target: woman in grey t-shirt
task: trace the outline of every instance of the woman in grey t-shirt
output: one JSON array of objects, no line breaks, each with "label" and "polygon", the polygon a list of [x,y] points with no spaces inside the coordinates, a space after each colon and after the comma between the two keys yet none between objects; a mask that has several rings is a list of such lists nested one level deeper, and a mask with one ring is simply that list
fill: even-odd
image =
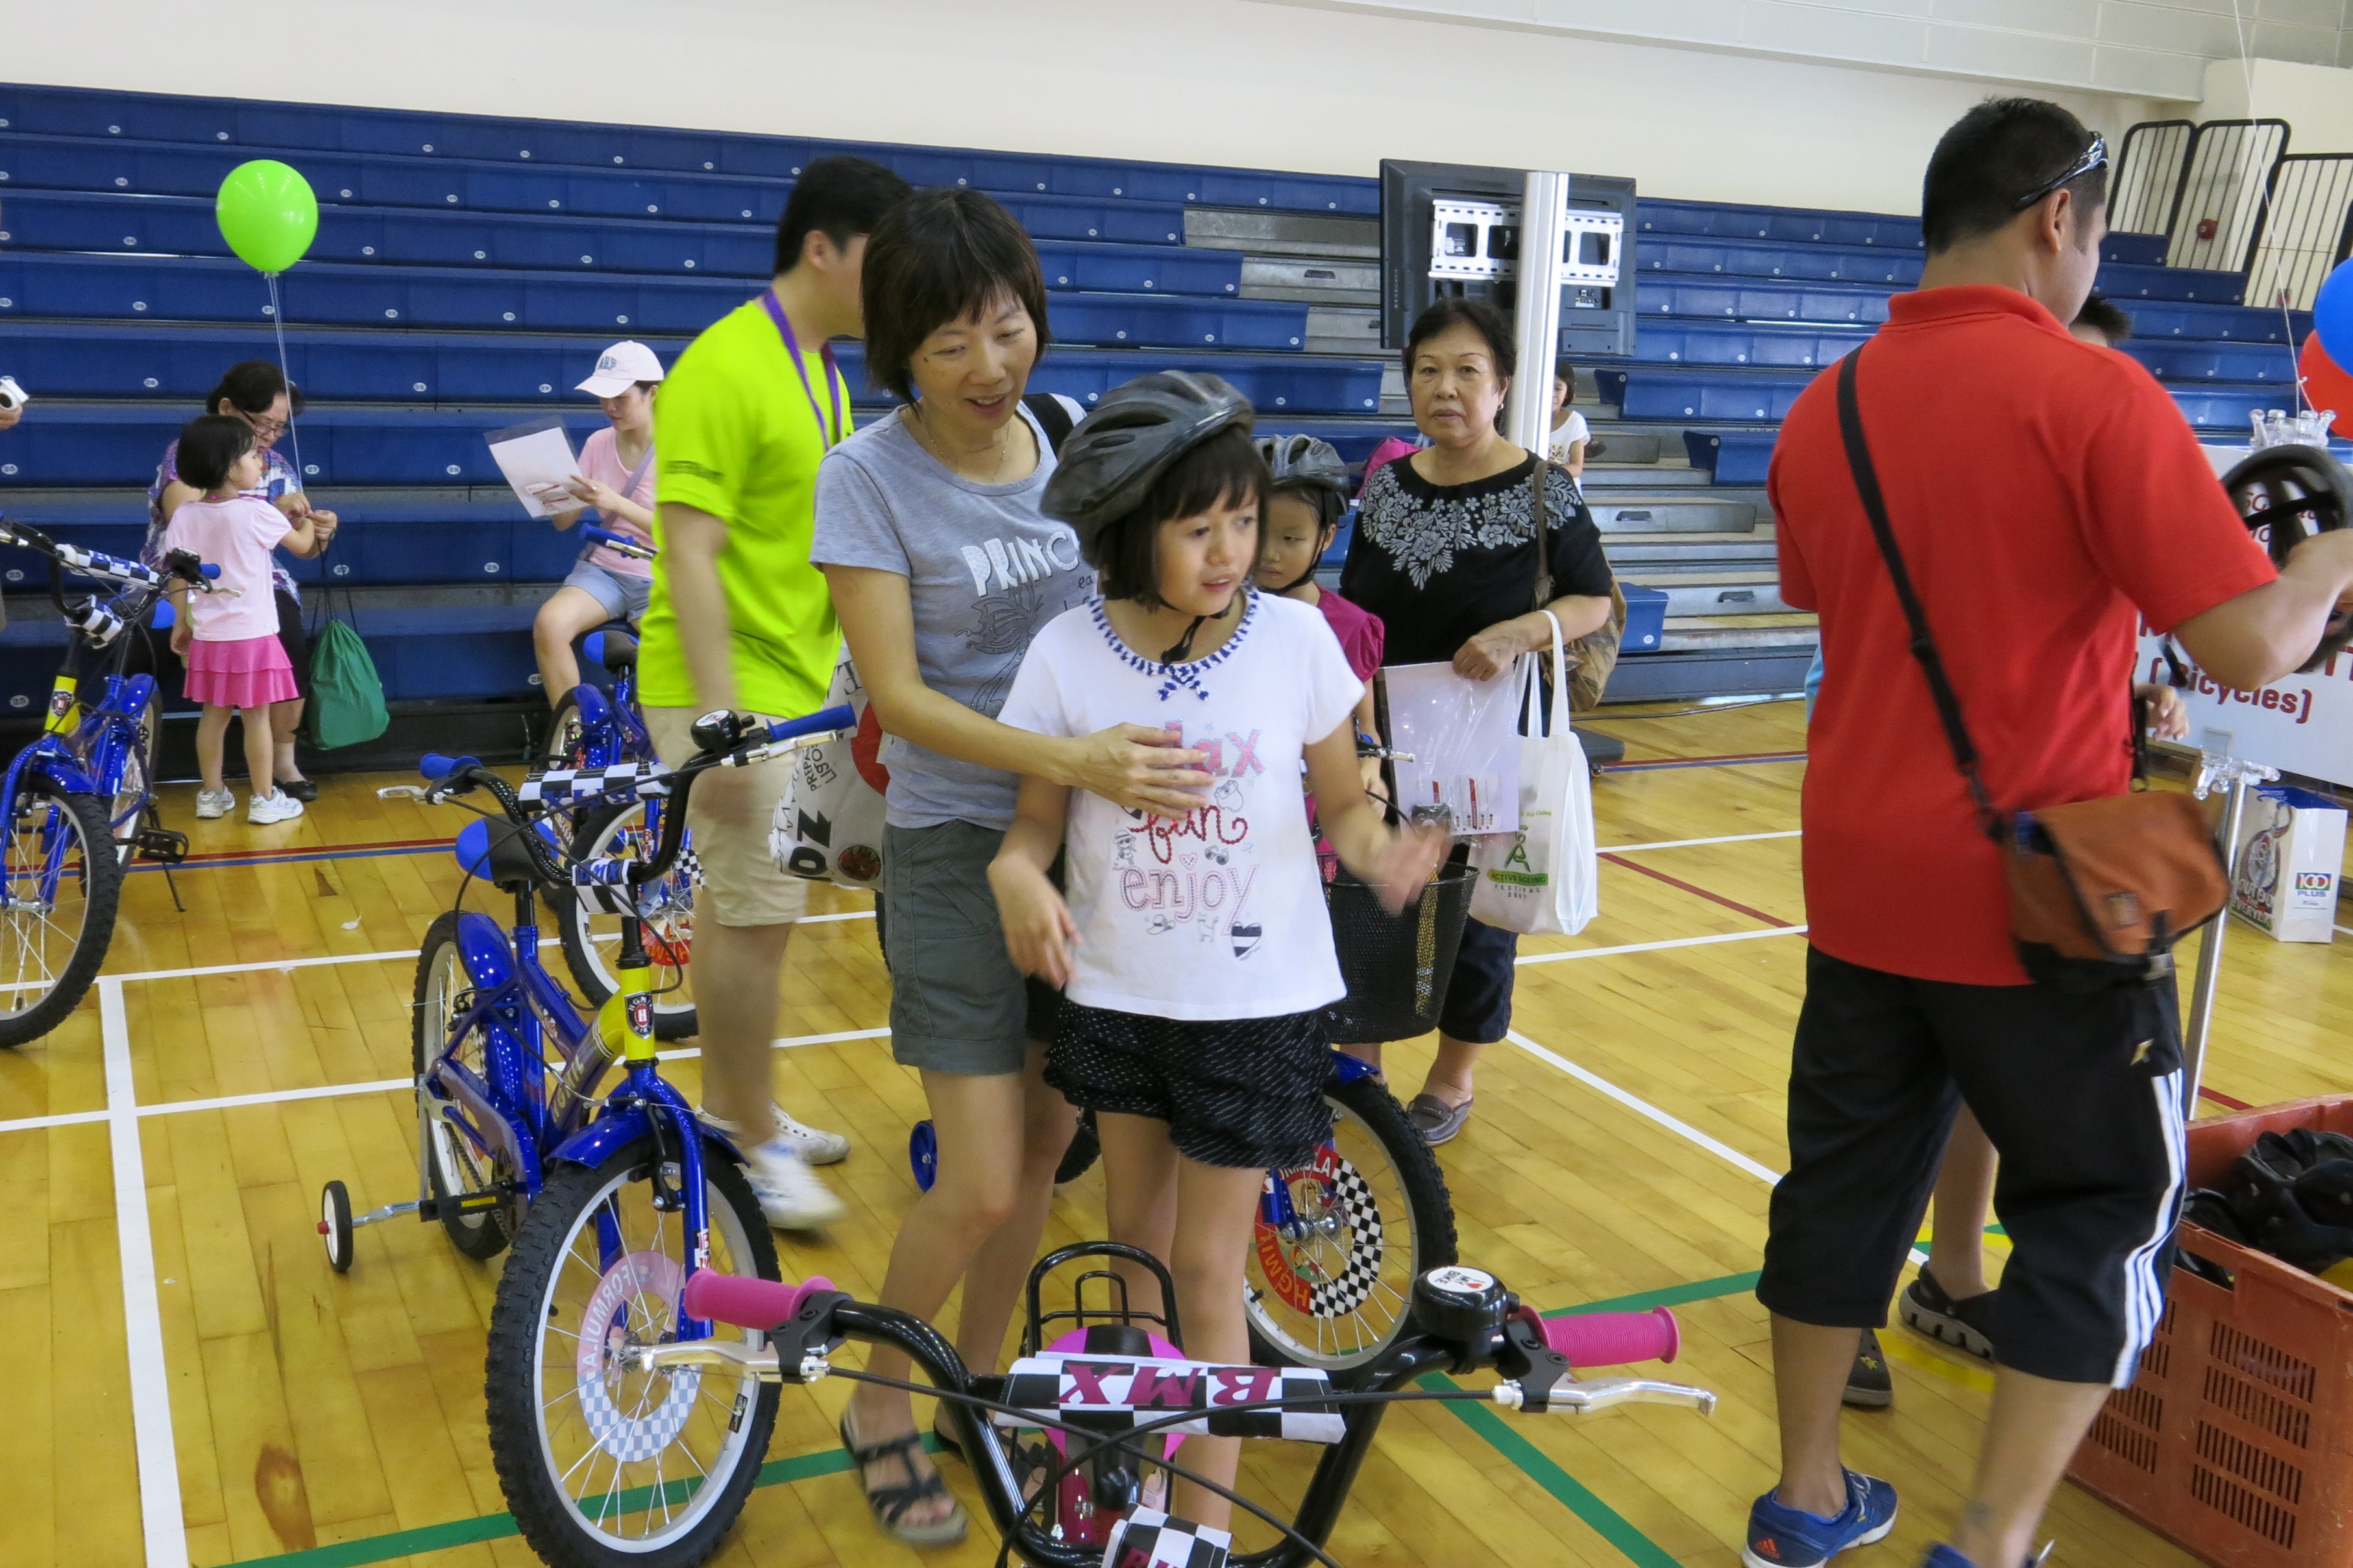
[{"label": "woman in grey t-shirt", "polygon": [[[1037,510],[1054,461],[1051,442],[1021,397],[1049,334],[1042,273],[1028,237],[999,205],[969,188],[923,191],[883,216],[869,237],[861,272],[870,377],[907,405],[842,442],[819,467],[813,560],[824,568],[852,657],[887,739],[881,757],[890,773],[881,886],[895,1058],[920,1069],[938,1141],[937,1179],[904,1221],[880,1297],[883,1303],[931,1319],[963,1279],[957,1351],[974,1371],[993,1371],[1020,1284],[1035,1255],[1075,1113],[1040,1077],[1060,995],[1024,978],[1010,961],[986,871],[1013,816],[1018,773],[1088,790],[1132,809],[1182,816],[1212,779],[1162,731],[1129,724],[1072,740],[1008,729],[995,719],[1033,636],[1057,614],[1096,595],[1071,529]],[[961,1540],[965,1516],[918,1446],[909,1395],[862,1384],[841,1424],[878,1523],[912,1545]],[[906,1357],[877,1346],[869,1370],[904,1379]]]}]

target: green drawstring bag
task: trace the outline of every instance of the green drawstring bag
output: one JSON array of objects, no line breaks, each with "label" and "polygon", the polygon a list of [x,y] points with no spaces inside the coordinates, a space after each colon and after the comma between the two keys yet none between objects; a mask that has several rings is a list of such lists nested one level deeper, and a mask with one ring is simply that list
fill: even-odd
[{"label": "green drawstring bag", "polygon": [[311,639],[309,695],[303,721],[304,740],[316,750],[331,750],[375,740],[388,729],[389,719],[380,679],[364,642],[353,625],[329,616]]}]

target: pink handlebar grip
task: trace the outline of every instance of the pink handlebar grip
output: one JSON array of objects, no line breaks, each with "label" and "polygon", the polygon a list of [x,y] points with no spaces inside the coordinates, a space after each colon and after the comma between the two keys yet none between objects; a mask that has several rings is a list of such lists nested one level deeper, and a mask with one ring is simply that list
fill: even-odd
[{"label": "pink handlebar grip", "polygon": [[820,1277],[795,1284],[736,1276],[702,1268],[689,1278],[682,1293],[681,1307],[686,1316],[767,1331],[791,1320],[807,1295],[836,1289],[829,1280]]},{"label": "pink handlebar grip", "polygon": [[1547,1342],[1577,1367],[1618,1365],[1650,1361],[1672,1363],[1680,1348],[1680,1332],[1673,1313],[1663,1306],[1647,1312],[1583,1314],[1544,1320],[1543,1330]]}]

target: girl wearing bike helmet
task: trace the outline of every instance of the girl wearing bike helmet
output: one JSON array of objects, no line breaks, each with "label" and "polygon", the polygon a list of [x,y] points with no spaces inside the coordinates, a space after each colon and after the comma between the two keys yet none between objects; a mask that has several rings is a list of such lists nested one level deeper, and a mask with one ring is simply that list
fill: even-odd
[{"label": "girl wearing bike helmet", "polygon": [[[1354,673],[1366,684],[1356,710],[1355,725],[1359,741],[1380,743],[1371,679],[1381,662],[1386,633],[1382,620],[1316,581],[1317,564],[1331,546],[1347,500],[1347,471],[1344,460],[1330,444],[1305,435],[1262,437],[1256,444],[1271,479],[1263,510],[1261,548],[1255,580],[1258,589],[1314,605],[1331,626]],[[1380,787],[1379,762],[1370,757],[1360,759],[1360,773],[1368,791]]]},{"label": "girl wearing bike helmet", "polygon": [[[1423,888],[1447,847],[1437,834],[1391,832],[1358,786],[1351,717],[1363,689],[1325,621],[1311,605],[1249,590],[1268,474],[1249,439],[1250,405],[1219,377],[1172,372],[1143,375],[1113,391],[1070,437],[1042,507],[1071,524],[1105,596],[1057,616],[1033,640],[999,718],[1048,737],[1082,736],[1126,721],[1162,726],[1207,755],[1215,787],[1181,820],[1155,818],[1040,777],[1023,780],[1012,826],[989,872],[1014,961],[1065,991],[1045,1081],[1098,1116],[1111,1236],[1166,1258],[1179,1289],[1188,1355],[1234,1364],[1248,1359],[1243,1270],[1265,1169],[1303,1160],[1329,1129],[1324,1007],[1345,994],[1298,779],[1303,762],[1341,859],[1399,909]],[[1216,1530],[1229,1518],[1224,1500],[1180,1481],[1175,1510]],[[1198,1469],[1229,1486],[1238,1462],[1238,1439],[1199,1439]],[[1145,1305],[1155,1292],[1131,1276],[1133,1299]],[[1050,873],[1066,857],[1067,898]]]},{"label": "girl wearing bike helmet", "polygon": [[[870,375],[903,405],[846,439],[819,466],[812,560],[822,566],[854,663],[885,740],[888,783],[878,915],[892,985],[892,1047],[897,1062],[918,1068],[937,1141],[936,1178],[902,1224],[880,1300],[930,1320],[962,1280],[957,1351],[976,1372],[995,1367],[1020,1286],[1036,1254],[1074,1112],[1041,1077],[1060,996],[1012,966],[986,875],[1013,814],[1020,771],[1109,797],[1125,809],[1180,816],[1210,779],[1158,729],[1117,722],[1050,742],[998,721],[997,712],[1036,632],[1094,592],[1072,531],[1039,510],[1056,461],[1048,415],[1066,432],[1079,411],[1023,395],[1048,338],[1047,298],[1036,251],[1017,221],[991,198],[966,188],[919,192],[881,216],[867,241],[861,275]],[[920,1445],[908,1394],[865,1384],[851,1400],[840,1426],[878,1524],[911,1545],[962,1540],[967,1521]],[[905,1378],[904,1354],[877,1347],[869,1370]]]}]

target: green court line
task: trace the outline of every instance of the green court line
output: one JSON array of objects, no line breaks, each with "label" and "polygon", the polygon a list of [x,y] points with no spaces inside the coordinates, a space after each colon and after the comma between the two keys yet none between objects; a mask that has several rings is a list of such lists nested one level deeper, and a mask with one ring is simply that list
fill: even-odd
[{"label": "green court line", "polygon": [[[1571,1510],[1640,1568],[1677,1568],[1673,1558],[1514,1430],[1492,1409],[1464,1402],[1448,1402],[1448,1408],[1549,1494]],[[222,1568],[351,1568],[513,1536],[519,1532],[512,1514],[501,1512],[225,1564]],[[1759,1275],[1751,1271],[1557,1309],[1543,1315],[1556,1317],[1607,1311],[1634,1311],[1720,1298],[1754,1289]],[[754,1484],[763,1488],[844,1472],[851,1467],[846,1453],[835,1448],[765,1463]],[[1460,1386],[1439,1373],[1420,1380],[1423,1387],[1453,1389]],[[925,1449],[937,1452],[936,1439],[926,1435]]]},{"label": "green court line", "polygon": [[[1680,1568],[1674,1558],[1513,1428],[1488,1405],[1449,1401],[1445,1407],[1640,1568]],[[1430,1389],[1454,1389],[1461,1386],[1444,1375],[1433,1373],[1419,1380],[1419,1386]]]}]

